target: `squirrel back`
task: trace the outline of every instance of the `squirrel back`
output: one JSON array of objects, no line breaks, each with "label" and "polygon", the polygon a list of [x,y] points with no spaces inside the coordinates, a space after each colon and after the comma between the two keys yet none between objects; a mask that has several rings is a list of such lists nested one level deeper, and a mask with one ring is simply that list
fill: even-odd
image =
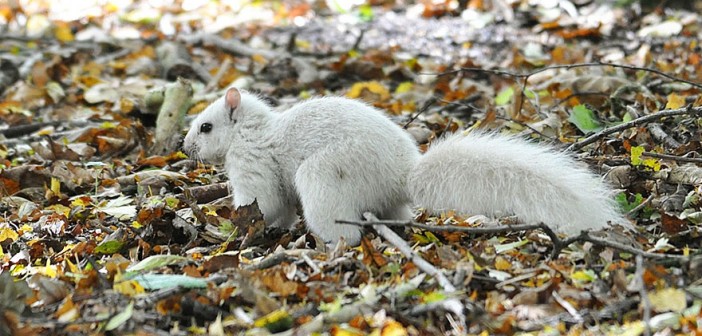
[{"label": "squirrel back", "polygon": [[335,241],[342,237],[354,245],[360,242],[360,230],[357,226],[337,224],[335,220],[359,220],[366,211],[375,212],[380,219],[412,219],[411,204],[435,211],[456,210],[463,214],[516,215],[526,223],[544,222],[558,231],[572,234],[582,230],[604,228],[608,221],[626,224],[610,197],[611,190],[595,176],[564,153],[514,137],[483,133],[457,134],[435,143],[421,156],[414,140],[400,127],[389,120],[381,111],[358,101],[337,97],[311,99],[298,104],[282,113],[276,113],[258,97],[231,87],[224,96],[212,104],[194,120],[184,142],[184,150],[194,157],[215,162],[224,161],[232,189],[235,207],[257,201],[268,224],[287,226],[296,220],[296,208],[301,204],[306,223],[312,231],[327,241]]}]

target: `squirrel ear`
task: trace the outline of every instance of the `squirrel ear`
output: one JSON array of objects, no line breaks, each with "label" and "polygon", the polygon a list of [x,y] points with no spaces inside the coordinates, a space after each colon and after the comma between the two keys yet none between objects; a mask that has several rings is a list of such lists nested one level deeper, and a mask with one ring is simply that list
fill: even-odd
[{"label": "squirrel ear", "polygon": [[229,115],[230,119],[233,119],[233,114],[235,110],[239,107],[241,100],[241,95],[238,89],[234,88],[229,88],[225,95],[225,106],[229,111]]}]

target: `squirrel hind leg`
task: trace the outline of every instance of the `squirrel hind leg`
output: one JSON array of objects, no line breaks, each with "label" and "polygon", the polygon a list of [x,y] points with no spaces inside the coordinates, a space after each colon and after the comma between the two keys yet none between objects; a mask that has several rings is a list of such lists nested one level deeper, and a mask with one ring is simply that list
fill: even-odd
[{"label": "squirrel hind leg", "polygon": [[334,153],[323,152],[315,154],[321,158],[311,157],[301,164],[295,174],[295,185],[303,211],[306,224],[309,230],[321,237],[326,243],[335,243],[342,237],[352,246],[360,244],[361,236],[361,227],[345,224],[337,224],[335,220],[361,220],[363,206],[359,196],[360,191],[353,187],[354,183],[340,183],[336,175],[338,171],[337,167],[339,163],[334,160],[323,159],[324,156],[335,157]]},{"label": "squirrel hind leg", "polygon": [[304,184],[308,187],[298,187],[298,191],[300,195],[300,200],[302,204],[305,221],[309,230],[319,236],[327,243],[335,243],[342,237],[347,241],[349,245],[355,246],[361,243],[361,229],[357,226],[346,224],[338,224],[335,220],[358,220],[360,217],[360,211],[354,208],[353,204],[349,204],[349,198],[341,192],[327,186],[319,186]]}]

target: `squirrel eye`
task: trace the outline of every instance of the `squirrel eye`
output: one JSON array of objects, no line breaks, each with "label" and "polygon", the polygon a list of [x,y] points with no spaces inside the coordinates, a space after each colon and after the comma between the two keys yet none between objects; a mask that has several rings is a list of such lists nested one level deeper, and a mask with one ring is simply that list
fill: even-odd
[{"label": "squirrel eye", "polygon": [[208,133],[212,130],[212,126],[213,127],[211,123],[203,123],[200,127],[200,132],[203,133]]}]

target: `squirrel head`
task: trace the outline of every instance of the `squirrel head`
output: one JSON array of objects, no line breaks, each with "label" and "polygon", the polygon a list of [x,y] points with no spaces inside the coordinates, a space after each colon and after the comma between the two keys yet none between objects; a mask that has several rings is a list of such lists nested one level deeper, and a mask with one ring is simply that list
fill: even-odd
[{"label": "squirrel head", "polygon": [[240,91],[236,88],[229,88],[224,96],[218,99],[208,106],[194,121],[184,140],[183,149],[189,156],[195,159],[207,161],[213,163],[223,163],[228,150],[231,145],[238,128],[237,125],[243,116],[242,95]]}]

